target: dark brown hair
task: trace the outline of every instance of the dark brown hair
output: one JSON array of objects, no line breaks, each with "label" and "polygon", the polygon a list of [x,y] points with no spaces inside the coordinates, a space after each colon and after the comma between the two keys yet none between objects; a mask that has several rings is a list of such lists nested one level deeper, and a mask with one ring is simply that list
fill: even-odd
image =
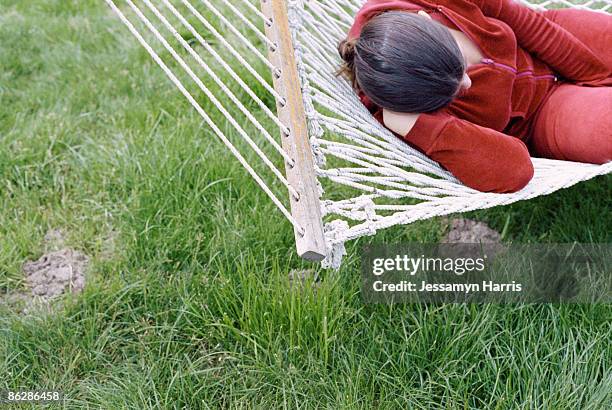
[{"label": "dark brown hair", "polygon": [[367,97],[378,106],[397,112],[422,113],[435,111],[449,104],[457,94],[466,68],[462,54],[456,41],[446,27],[434,21],[410,12],[400,11],[388,11],[371,18],[363,27],[359,38],[342,40],[337,49],[344,62],[337,74],[347,77],[356,90],[362,90]]}]

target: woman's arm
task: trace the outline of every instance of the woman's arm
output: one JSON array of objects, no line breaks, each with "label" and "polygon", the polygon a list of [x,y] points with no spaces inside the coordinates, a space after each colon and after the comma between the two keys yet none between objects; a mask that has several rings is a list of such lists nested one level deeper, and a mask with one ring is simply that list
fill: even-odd
[{"label": "woman's arm", "polygon": [[399,135],[407,135],[411,130],[414,126],[420,114],[402,113],[394,112],[383,108],[383,122],[385,126],[394,132]]},{"label": "woman's arm", "polygon": [[[515,192],[521,189],[532,179],[534,171],[529,153],[524,143],[520,140],[488,128],[482,127],[442,112],[430,114],[420,114],[415,121],[414,114],[408,114],[403,125],[396,116],[391,123],[399,132],[388,126],[393,131],[402,136],[404,140],[418,148],[432,159],[438,162],[464,184],[479,191],[500,193]],[[409,128],[409,132],[405,134],[401,133],[405,128]]]},{"label": "woman's arm", "polygon": [[570,80],[579,81],[590,81],[603,79],[612,76],[612,67],[607,67],[601,59],[597,57],[591,49],[567,30],[546,18],[543,14],[513,0],[469,0],[479,6],[486,16],[496,18],[508,24],[513,30],[520,45],[543,61],[560,74]]}]

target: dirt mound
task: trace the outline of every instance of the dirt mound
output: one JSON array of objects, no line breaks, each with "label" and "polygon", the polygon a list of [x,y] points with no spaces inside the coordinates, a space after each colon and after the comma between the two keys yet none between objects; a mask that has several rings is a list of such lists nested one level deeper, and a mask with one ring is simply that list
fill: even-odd
[{"label": "dirt mound", "polygon": [[26,262],[23,266],[23,270],[26,276],[26,280],[31,290],[33,296],[37,296],[47,300],[54,298],[64,293],[77,293],[83,290],[85,283],[85,277],[84,273],[88,263],[88,257],[82,253],[72,249],[67,248],[49,253],[44,255],[36,261]]},{"label": "dirt mound", "polygon": [[24,291],[16,291],[0,296],[0,304],[8,305],[12,309],[25,314],[36,311],[46,310],[50,311],[55,304],[51,305],[50,302],[64,294],[81,292],[85,285],[85,275],[89,262],[89,257],[83,253],[65,246],[63,233],[58,230],[51,230],[44,236],[43,248],[45,252],[38,260],[25,262],[22,267],[28,289]]},{"label": "dirt mound", "polygon": [[449,226],[450,230],[441,241],[441,243],[501,243],[501,234],[489,227],[486,223],[469,219],[457,218],[450,221]]}]

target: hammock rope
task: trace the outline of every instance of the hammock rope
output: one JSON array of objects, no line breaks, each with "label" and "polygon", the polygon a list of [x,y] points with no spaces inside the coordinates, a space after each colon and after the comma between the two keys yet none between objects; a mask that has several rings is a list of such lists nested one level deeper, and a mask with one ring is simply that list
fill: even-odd
[{"label": "hammock rope", "polygon": [[[483,193],[462,185],[454,176],[423,154],[401,141],[374,119],[361,103],[347,82],[334,74],[340,62],[337,53],[337,44],[346,34],[363,0],[289,0],[287,4],[287,18],[295,54],[294,65],[301,83],[302,101],[320,200],[326,255],[323,266],[338,268],[345,254],[344,243],[362,236],[372,235],[382,229],[433,217],[509,204],[547,194],[612,171],[612,163],[599,165],[533,158],[535,174],[531,182],[521,191],[510,194]],[[271,78],[280,79],[286,73],[261,51],[274,54],[279,46],[265,31],[278,24],[263,11],[255,0],[242,0],[232,3],[221,0],[198,0],[197,6],[188,0],[105,0],[219,139],[223,142],[295,228],[296,235],[303,236],[309,231],[279,198],[282,194],[279,185],[289,192],[292,206],[301,198],[303,187],[290,183],[279,167],[283,162],[287,171],[296,165],[296,160],[273,135],[280,135],[280,140],[293,137],[293,126],[282,119],[269,106],[270,99],[276,102],[278,111],[290,103],[283,90],[273,87]],[[612,0],[584,1],[577,4],[564,0],[551,0],[530,6],[537,8],[572,7],[612,12]],[[182,47],[178,52],[160,31],[168,32]],[[249,163],[253,153],[264,166]],[[180,74],[172,69],[177,63],[183,70]],[[279,0],[261,0],[263,5]],[[176,27],[187,30],[183,35]],[[134,3],[144,3],[141,9]]]},{"label": "hammock rope", "polygon": [[[194,98],[175,75],[127,18],[119,8],[114,4],[112,0],[105,0],[139,42],[144,47],[154,60],[162,69],[169,78],[221,140],[266,193],[283,214],[292,224],[297,230],[304,230],[287,209],[287,208],[270,189],[235,146],[234,146],[201,106]],[[134,4],[131,0],[125,0],[140,18],[144,16]],[[158,38],[162,43],[167,44],[167,43],[160,34]],[[234,123],[233,118],[227,113],[226,118]],[[242,131],[241,136],[248,138]],[[175,58],[179,56],[174,53],[172,53]],[[173,48],[169,45],[169,51]],[[220,107],[220,104],[214,104]]]}]

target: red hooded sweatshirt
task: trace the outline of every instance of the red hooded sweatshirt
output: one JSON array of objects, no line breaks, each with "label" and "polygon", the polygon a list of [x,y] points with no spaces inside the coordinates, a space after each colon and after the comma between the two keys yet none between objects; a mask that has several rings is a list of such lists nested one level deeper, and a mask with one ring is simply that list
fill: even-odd
[{"label": "red hooded sweatshirt", "polygon": [[[544,99],[558,84],[559,79],[583,85],[598,86],[612,85],[612,66],[605,63],[584,43],[573,34],[546,18],[544,14],[510,0],[369,0],[358,13],[348,35],[349,39],[358,37],[364,24],[375,15],[388,10],[427,11],[436,20],[467,35],[479,48],[484,57],[481,63],[468,67],[468,73],[472,81],[472,87],[448,106],[433,113],[420,114],[413,128],[402,139],[438,162],[466,185],[483,192],[512,192],[522,189],[533,177],[533,166],[525,142],[529,139],[531,122]],[[383,111],[359,91],[360,99],[381,124]]]}]

